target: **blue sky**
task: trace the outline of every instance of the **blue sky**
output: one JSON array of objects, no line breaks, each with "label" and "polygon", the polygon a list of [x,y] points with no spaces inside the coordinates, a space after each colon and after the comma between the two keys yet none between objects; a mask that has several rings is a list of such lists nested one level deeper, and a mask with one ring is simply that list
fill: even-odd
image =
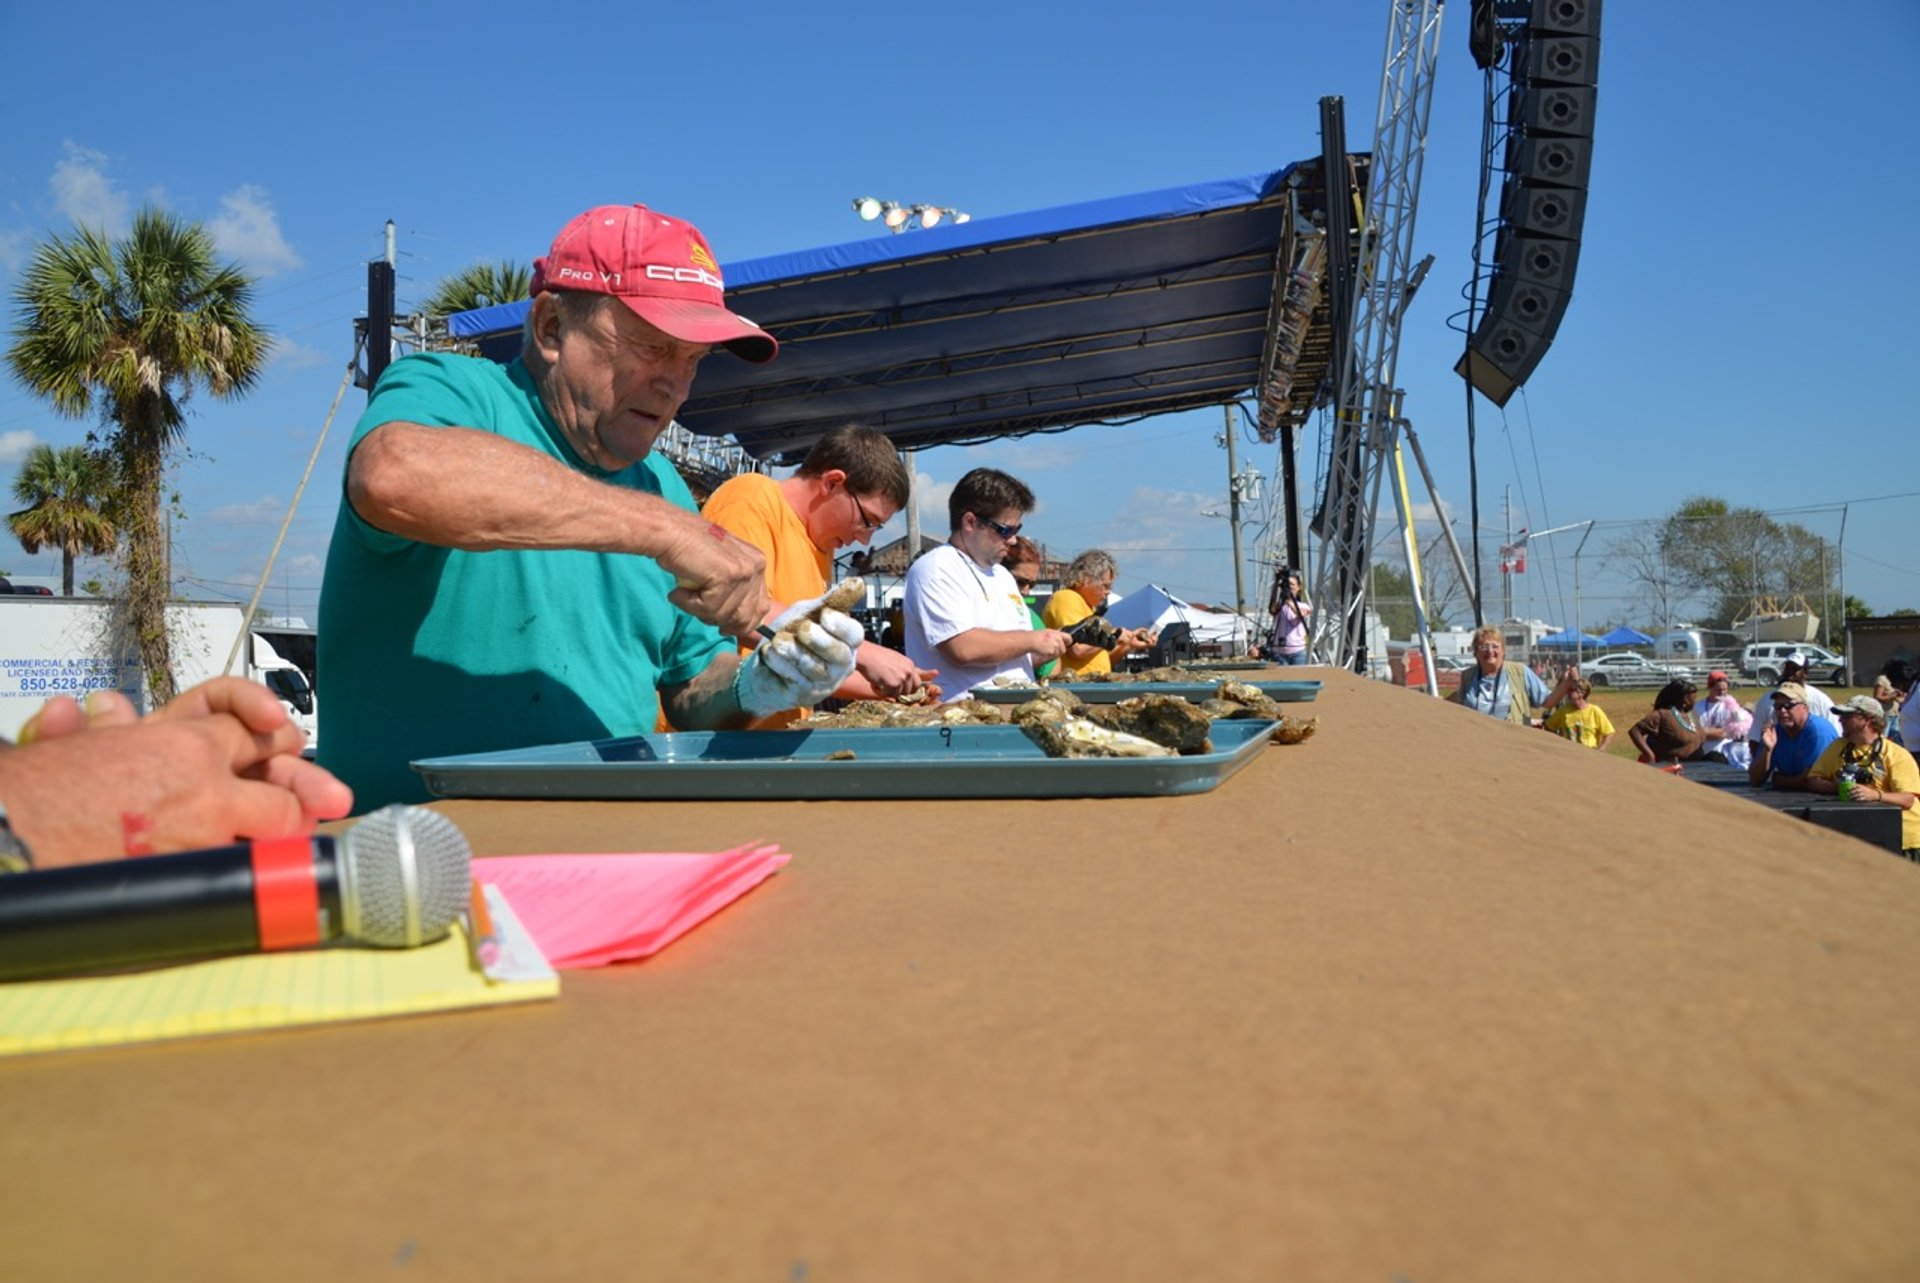
[{"label": "blue sky", "polygon": [[[0,45],[49,55],[14,60],[0,89],[0,288],[10,289],[35,240],[83,219],[119,227],[145,201],[210,224],[224,250],[259,276],[257,312],[281,345],[257,392],[233,405],[196,400],[174,479],[183,503],[175,557],[193,596],[245,598],[264,561],[340,380],[386,219],[397,222],[402,309],[473,260],[535,257],[570,216],[596,203],[638,200],[699,222],[724,263],[878,234],[849,210],[855,195],[954,205],[981,217],[1270,169],[1319,154],[1318,99],[1343,95],[1352,149],[1370,145],[1388,17],[1385,0],[1363,2],[908,6],[747,2],[718,8],[600,5],[103,6],[82,25],[52,6],[0,5]],[[1595,163],[1574,303],[1540,369],[1504,411],[1478,405],[1482,540],[1491,558],[1510,501],[1513,528],[1596,522],[1581,561],[1582,622],[1644,617],[1604,551],[1636,519],[1659,516],[1698,492],[1772,511],[1844,543],[1844,587],[1879,611],[1920,606],[1920,482],[1910,370],[1920,275],[1905,229],[1919,193],[1909,57],[1920,37],[1920,5],[1884,0],[1849,6],[1845,32],[1786,2],[1616,3],[1605,14]],[[1152,579],[1193,600],[1230,601],[1234,582],[1224,510],[1227,471],[1218,410],[917,456],[931,531],[944,527],[944,490],[968,467],[990,463],[1026,478],[1041,500],[1028,525],[1059,554],[1101,545],[1117,553],[1122,591]],[[1470,491],[1458,336],[1449,326],[1470,271],[1483,79],[1466,51],[1467,3],[1454,0],[1446,15],[1415,246],[1437,263],[1407,314],[1399,368],[1408,410],[1464,539]],[[365,396],[349,389],[270,581],[267,607],[313,617],[346,436]],[[1574,532],[1541,542],[1513,588],[1515,612],[1571,624]],[[0,381],[0,485],[34,442],[75,443],[89,425],[58,419],[15,384]],[[0,569],[53,575],[58,563],[8,545]],[[1241,460],[1272,476],[1274,447],[1242,444]]]}]

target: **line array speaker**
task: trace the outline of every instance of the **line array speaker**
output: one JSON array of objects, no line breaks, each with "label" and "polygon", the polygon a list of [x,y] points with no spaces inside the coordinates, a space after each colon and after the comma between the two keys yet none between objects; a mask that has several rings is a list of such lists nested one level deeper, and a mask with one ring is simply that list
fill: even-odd
[{"label": "line array speaker", "polygon": [[1554,338],[1570,302],[1589,185],[1599,55],[1600,0],[1534,0],[1511,57],[1512,88],[1507,100],[1508,142],[1489,302],[1455,370],[1495,404],[1502,406],[1531,375]]}]

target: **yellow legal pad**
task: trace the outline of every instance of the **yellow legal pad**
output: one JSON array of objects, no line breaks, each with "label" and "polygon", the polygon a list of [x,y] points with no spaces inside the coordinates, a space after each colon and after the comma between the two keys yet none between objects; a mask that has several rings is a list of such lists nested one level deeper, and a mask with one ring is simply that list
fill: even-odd
[{"label": "yellow legal pad", "polygon": [[502,903],[488,896],[511,966],[493,968],[502,979],[490,979],[473,965],[462,924],[441,942],[415,949],[337,948],[223,958],[128,974],[0,984],[0,1056],[514,1003],[558,997],[560,981]]}]

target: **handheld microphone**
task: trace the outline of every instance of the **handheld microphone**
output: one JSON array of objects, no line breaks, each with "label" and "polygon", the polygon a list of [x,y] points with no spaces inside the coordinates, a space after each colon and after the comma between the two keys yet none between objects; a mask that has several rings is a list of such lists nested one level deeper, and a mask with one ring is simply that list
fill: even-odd
[{"label": "handheld microphone", "polygon": [[413,947],[442,939],[470,898],[470,845],[449,819],[426,809],[391,804],[347,829],[338,837],[310,835],[268,839],[176,854],[108,861],[0,877],[0,981],[157,962],[306,947],[341,938],[379,947]]}]

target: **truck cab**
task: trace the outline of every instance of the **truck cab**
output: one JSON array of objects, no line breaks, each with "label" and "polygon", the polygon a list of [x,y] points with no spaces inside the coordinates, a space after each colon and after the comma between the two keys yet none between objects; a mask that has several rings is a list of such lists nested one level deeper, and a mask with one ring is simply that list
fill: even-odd
[{"label": "truck cab", "polygon": [[288,712],[291,719],[306,735],[308,756],[317,749],[318,723],[317,695],[301,668],[280,655],[266,638],[253,634],[252,639],[253,676],[275,694]]},{"label": "truck cab", "polygon": [[1778,683],[1782,667],[1788,658],[1799,655],[1807,667],[1807,677],[1811,682],[1838,685],[1847,685],[1847,665],[1844,658],[1816,644],[1787,642],[1758,642],[1747,645],[1741,653],[1740,666],[1742,672],[1754,678],[1762,685],[1772,686]]}]

